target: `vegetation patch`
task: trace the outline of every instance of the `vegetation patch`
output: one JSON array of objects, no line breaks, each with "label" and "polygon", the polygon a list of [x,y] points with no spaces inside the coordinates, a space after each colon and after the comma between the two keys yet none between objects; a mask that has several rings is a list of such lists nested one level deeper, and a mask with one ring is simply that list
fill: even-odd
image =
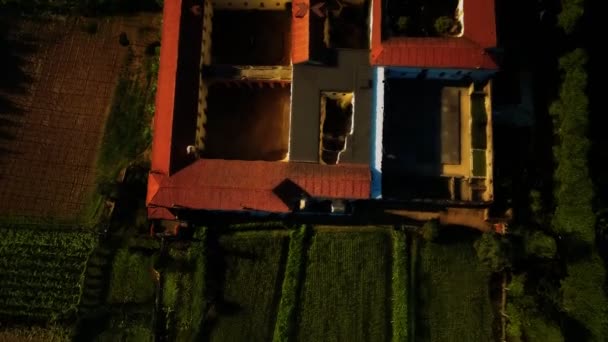
[{"label": "vegetation patch", "polygon": [[273,342],[286,342],[293,338],[295,331],[298,306],[298,301],[300,293],[305,262],[307,241],[309,230],[305,225],[290,233],[289,253],[283,282],[281,298],[273,337]]},{"label": "vegetation patch", "polygon": [[[553,116],[558,142],[554,147],[557,168],[555,172],[555,199],[556,205],[552,225],[554,232],[567,236],[567,275],[561,282],[561,309],[585,327],[592,340],[603,341],[608,335],[608,299],[604,290],[606,272],[604,263],[598,255],[596,245],[596,218],[593,209],[593,186],[588,167],[588,156],[591,142],[587,138],[589,102],[585,91],[587,87],[586,54],[582,49],[577,49],[560,58],[559,64],[563,79],[558,100],[552,104],[550,111]],[[564,11],[571,11],[566,5]]]},{"label": "vegetation patch", "polygon": [[138,317],[133,315],[126,315],[122,314],[112,319],[110,323],[110,328],[106,330],[95,339],[96,342],[113,342],[118,341],[141,342],[150,342],[154,341],[154,332],[151,327],[150,322],[151,315],[147,315],[142,317]]},{"label": "vegetation patch", "polygon": [[281,288],[288,249],[288,232],[276,231],[245,231],[219,236],[217,240],[215,263],[210,265],[214,272],[212,277],[215,282],[212,297],[211,309],[206,322],[206,332],[209,336],[209,341],[268,341],[272,340],[281,293]]},{"label": "vegetation patch", "polygon": [[301,297],[301,305],[298,330],[298,339],[304,341],[325,341],[329,340],[348,341],[364,340],[375,341],[385,341],[390,335],[391,297],[390,293],[391,279],[390,255],[391,245],[390,235],[384,230],[371,229],[348,232],[325,229],[315,231],[307,257],[308,261]]},{"label": "vegetation patch", "polygon": [[140,253],[134,253],[125,248],[118,250],[114,258],[108,301],[111,303],[145,303],[151,301],[155,292],[154,278],[153,258]]},{"label": "vegetation patch", "polygon": [[553,227],[557,233],[570,235],[574,238],[585,243],[592,243],[595,238],[595,217],[592,206],[593,194],[593,188],[588,169],[588,155],[590,143],[586,135],[588,124],[588,101],[585,91],[587,80],[585,66],[587,59],[584,50],[578,49],[568,54],[560,59],[560,68],[563,73],[563,81],[560,91],[560,99],[552,104],[550,111],[554,119],[554,123],[559,143],[554,148],[554,152],[557,163],[555,174],[556,187],[555,192],[556,209],[553,218]]},{"label": "vegetation patch", "polygon": [[54,325],[51,325],[47,327],[39,327],[35,326],[27,327],[22,327],[0,328],[0,341],[15,342],[37,341],[52,342],[67,342],[72,341],[72,330],[62,327]]},{"label": "vegetation patch", "polygon": [[408,296],[409,282],[409,270],[410,272],[409,262],[410,258],[408,257],[409,251],[407,243],[407,237],[405,233],[400,231],[393,231],[393,250],[392,273],[392,319],[391,319],[393,330],[392,337],[392,341],[400,341],[404,342],[408,341],[409,315],[408,306],[409,300]]},{"label": "vegetation patch", "polygon": [[489,290],[490,272],[478,262],[473,243],[475,237],[471,233],[454,231],[449,237],[442,237],[441,241],[433,242],[419,240],[420,246],[419,256],[416,267],[417,286],[416,291],[418,300],[416,306],[417,324],[415,341],[452,341],[456,335],[463,341],[493,341],[492,325],[493,321],[493,312]]},{"label": "vegetation patch", "polygon": [[194,240],[183,249],[173,246],[169,247],[169,263],[163,273],[162,300],[163,309],[165,313],[165,328],[168,340],[183,341],[196,340],[200,334],[207,308],[207,294],[206,269],[207,265],[206,238],[206,228],[199,228],[195,234]]},{"label": "vegetation patch", "polygon": [[69,230],[56,230],[0,228],[0,275],[0,320],[7,322],[36,322],[40,323],[65,319],[76,313],[76,309],[80,299],[87,259],[96,244],[96,238],[94,234],[85,231]]},{"label": "vegetation patch", "polygon": [[385,17],[384,34],[391,36],[412,36],[417,37],[434,36],[457,35],[461,33],[462,29],[462,23],[458,14],[458,0],[415,0],[401,1],[389,0],[383,13]]},{"label": "vegetation patch", "polygon": [[132,79],[124,75],[119,81],[115,91],[113,106],[106,124],[106,128],[98,160],[98,166],[101,181],[113,181],[120,170],[128,165],[131,161],[136,159],[151,143],[150,119],[155,109],[146,110],[147,105],[154,102],[156,83],[142,84],[142,80]]}]

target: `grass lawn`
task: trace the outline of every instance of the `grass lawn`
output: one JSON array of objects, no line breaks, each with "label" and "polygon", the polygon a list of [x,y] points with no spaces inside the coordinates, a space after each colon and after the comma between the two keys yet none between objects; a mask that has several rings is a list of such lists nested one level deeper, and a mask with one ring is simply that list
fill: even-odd
[{"label": "grass lawn", "polygon": [[267,231],[263,232],[245,231],[220,236],[218,240],[219,254],[214,260],[221,260],[219,264],[210,264],[210,268],[217,271],[215,280],[221,279],[217,285],[214,303],[212,309],[215,313],[207,318],[206,332],[209,336],[209,341],[271,341],[273,334],[280,297],[284,270],[288,249],[289,240],[287,231]]},{"label": "grass lawn", "polygon": [[303,289],[301,294],[300,313],[298,331],[298,340],[305,341],[386,341],[390,334],[391,304],[391,238],[387,231],[370,228],[364,229],[335,231],[331,228],[317,229],[311,240]]},{"label": "grass lawn", "polygon": [[495,340],[492,334],[493,314],[489,291],[489,273],[481,268],[473,248],[474,234],[465,232],[456,232],[441,236],[439,241],[432,243],[419,240],[419,252],[416,264],[416,283],[415,296],[418,300],[415,310],[417,318],[415,341],[490,341]]}]

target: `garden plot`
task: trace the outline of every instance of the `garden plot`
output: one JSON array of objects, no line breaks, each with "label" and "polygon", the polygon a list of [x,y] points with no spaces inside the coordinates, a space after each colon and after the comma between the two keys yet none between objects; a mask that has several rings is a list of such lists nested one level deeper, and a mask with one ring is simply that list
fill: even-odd
[{"label": "garden plot", "polygon": [[386,341],[390,335],[391,299],[391,237],[385,231],[371,228],[337,231],[332,228],[317,228],[311,240],[301,298],[298,330],[298,341]]},{"label": "garden plot", "polygon": [[215,293],[210,315],[207,320],[205,329],[210,341],[268,341],[272,339],[281,292],[283,276],[288,249],[289,240],[287,232],[241,232],[220,236],[219,241],[219,250],[222,255],[216,255],[223,259],[223,265],[210,265],[210,270],[224,270],[214,278],[222,278]]}]

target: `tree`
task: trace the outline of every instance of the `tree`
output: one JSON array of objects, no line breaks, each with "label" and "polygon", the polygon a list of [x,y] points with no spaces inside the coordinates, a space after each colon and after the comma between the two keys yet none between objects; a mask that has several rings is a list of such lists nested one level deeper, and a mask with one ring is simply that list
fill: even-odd
[{"label": "tree", "polygon": [[608,314],[607,299],[602,285],[604,281],[606,274],[602,259],[595,253],[589,258],[574,262],[568,263],[567,268],[568,276],[561,281],[562,308],[567,314],[581,323],[586,327],[590,334],[593,341],[605,341],[608,333]]},{"label": "tree", "polygon": [[580,19],[584,13],[584,0],[561,0],[562,10],[558,17],[558,25],[568,34],[573,33]]},{"label": "tree", "polygon": [[441,35],[445,35],[449,34],[453,27],[455,23],[454,19],[447,16],[442,16],[438,18],[437,18],[434,24],[435,31],[439,34]]}]

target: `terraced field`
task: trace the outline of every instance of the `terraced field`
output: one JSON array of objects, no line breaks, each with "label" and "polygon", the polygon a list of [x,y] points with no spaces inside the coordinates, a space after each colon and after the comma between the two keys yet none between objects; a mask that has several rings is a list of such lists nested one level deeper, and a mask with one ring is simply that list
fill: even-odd
[{"label": "terraced field", "polygon": [[95,234],[71,230],[67,231],[35,230],[20,227],[18,228],[0,228],[0,253],[0,311],[0,321],[43,322],[50,320],[59,320],[76,313],[76,309],[80,299],[86,263],[89,256],[96,243]]}]

